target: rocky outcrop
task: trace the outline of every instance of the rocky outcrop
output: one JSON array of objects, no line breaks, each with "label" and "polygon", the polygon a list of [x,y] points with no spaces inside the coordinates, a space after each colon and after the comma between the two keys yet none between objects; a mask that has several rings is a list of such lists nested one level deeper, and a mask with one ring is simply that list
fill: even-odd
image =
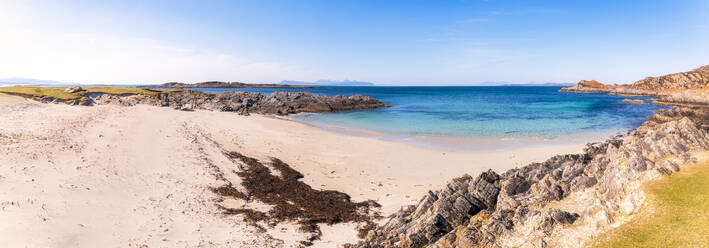
[{"label": "rocky outcrop", "polygon": [[588,81],[582,80],[574,86],[560,89],[561,92],[594,93],[604,93],[634,96],[647,96],[664,97],[672,94],[691,90],[698,91],[705,91],[709,83],[709,65],[689,71],[677,73],[656,77],[650,77],[637,81],[630,85],[606,85],[594,80]]},{"label": "rocky outcrop", "polygon": [[645,102],[644,100],[638,99],[623,99],[622,102],[625,102],[637,104],[644,104]]},{"label": "rocky outcrop", "polygon": [[602,88],[611,89],[618,88],[621,86],[615,85],[606,85],[595,80],[582,80],[578,82],[577,85],[578,86],[585,88]]},{"label": "rocky outcrop", "polygon": [[89,93],[86,97],[90,104],[116,104],[130,106],[138,104],[144,104],[155,105],[183,110],[193,110],[197,109],[236,112],[242,114],[247,114],[251,113],[284,115],[303,112],[331,112],[389,107],[387,105],[371,97],[359,95],[349,96],[335,96],[315,95],[305,92],[277,92],[267,95],[258,93],[226,91],[221,93],[213,94],[187,90],[168,92],[153,95],[145,95],[141,94],[131,95],[117,95],[98,93]]},{"label": "rocky outcrop", "polygon": [[656,77],[648,77],[638,81],[630,85],[605,85],[594,80],[590,81],[582,80],[574,86],[560,89],[559,92],[594,93],[604,93],[616,95],[633,96],[649,96],[658,98],[652,102],[656,104],[680,106],[705,106],[709,101],[705,94],[709,92],[709,65],[686,72],[677,73]]},{"label": "rocky outcrop", "polygon": [[662,95],[655,92],[644,90],[640,90],[632,88],[626,85],[609,85],[601,83],[595,80],[581,80],[575,85],[571,87],[563,88],[558,91],[563,92],[590,93],[602,93],[622,95],[629,96],[657,96]]},{"label": "rocky outcrop", "polygon": [[680,108],[667,111],[661,111],[627,137],[618,136],[603,142],[588,144],[582,154],[557,155],[541,163],[534,163],[498,174],[490,170],[474,177],[467,175],[454,179],[444,189],[428,192],[416,205],[406,206],[391,216],[387,223],[369,232],[364,240],[349,247],[570,247],[578,247],[594,235],[621,221],[620,216],[631,214],[638,210],[644,199],[644,194],[640,188],[642,182],[680,170],[679,164],[692,160],[692,151],[708,149],[709,112],[702,108]]},{"label": "rocky outcrop", "polygon": [[633,83],[630,87],[637,90],[660,91],[671,91],[697,89],[704,89],[709,83],[709,65],[700,67],[690,71],[677,73],[656,77],[648,77]]},{"label": "rocky outcrop", "polygon": [[661,105],[683,106],[688,107],[699,107],[709,105],[709,93],[702,92],[688,91],[683,91],[685,92],[676,93],[665,96],[654,100],[653,103]]}]

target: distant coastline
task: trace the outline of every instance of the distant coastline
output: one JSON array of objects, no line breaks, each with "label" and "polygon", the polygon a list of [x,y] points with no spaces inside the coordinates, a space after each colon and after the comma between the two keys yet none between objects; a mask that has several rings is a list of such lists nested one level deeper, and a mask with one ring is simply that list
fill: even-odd
[{"label": "distant coastline", "polygon": [[314,86],[375,86],[375,84],[370,82],[356,81],[345,80],[343,81],[323,80],[313,81],[315,82],[295,81],[284,80],[279,83],[285,85],[291,85]]},{"label": "distant coastline", "polygon": [[203,82],[190,84],[186,83],[178,82],[171,82],[155,85],[139,85],[136,87],[143,88],[319,88],[316,86],[302,86],[282,84],[250,84],[238,82],[231,82],[211,81]]},{"label": "distant coastline", "polygon": [[549,86],[566,87],[570,87],[576,85],[572,83],[523,83],[519,84],[503,84],[498,86]]}]

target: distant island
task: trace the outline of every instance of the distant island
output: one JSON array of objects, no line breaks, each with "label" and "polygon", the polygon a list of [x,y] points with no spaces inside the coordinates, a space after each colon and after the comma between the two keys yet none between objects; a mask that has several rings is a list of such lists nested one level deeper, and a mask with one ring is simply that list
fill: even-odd
[{"label": "distant island", "polygon": [[320,80],[312,82],[298,81],[294,81],[284,80],[280,82],[280,84],[289,85],[312,86],[374,86],[374,83],[369,82],[357,81],[343,80],[345,81],[324,80]]},{"label": "distant island", "polygon": [[524,83],[520,84],[504,84],[499,86],[551,86],[566,87],[570,87],[576,85],[572,83]]},{"label": "distant island", "polygon": [[0,80],[0,84],[15,85],[49,85],[66,84],[63,82],[48,80],[43,80],[27,78],[3,78],[1,79]]},{"label": "distant island", "polygon": [[292,85],[284,84],[253,84],[238,82],[229,82],[211,81],[203,82],[190,84],[186,83],[178,82],[170,82],[157,85],[140,85],[136,87],[143,88],[318,88],[313,86]]}]

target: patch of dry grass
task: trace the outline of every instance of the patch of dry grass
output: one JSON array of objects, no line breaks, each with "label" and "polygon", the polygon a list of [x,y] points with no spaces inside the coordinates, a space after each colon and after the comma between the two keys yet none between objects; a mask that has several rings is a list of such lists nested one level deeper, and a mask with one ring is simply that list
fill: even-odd
[{"label": "patch of dry grass", "polygon": [[75,94],[63,92],[67,87],[41,87],[19,86],[13,86],[9,87],[4,87],[0,88],[0,93],[37,97],[49,97],[64,100],[69,100],[79,98],[82,94],[74,93]]},{"label": "patch of dry grass", "polygon": [[167,92],[180,91],[178,90],[171,90],[165,91],[142,88],[120,87],[105,86],[95,87],[82,87],[83,91],[72,93],[63,92],[69,87],[47,87],[25,86],[13,86],[9,87],[0,87],[0,93],[41,98],[52,98],[62,100],[72,100],[77,99],[88,93],[101,93],[117,95],[133,95],[137,94],[154,95]]},{"label": "patch of dry grass", "polygon": [[709,160],[705,160],[682,171],[650,183],[645,189],[648,195],[648,205],[642,209],[640,213],[629,222],[602,235],[591,243],[591,247],[709,247]]}]

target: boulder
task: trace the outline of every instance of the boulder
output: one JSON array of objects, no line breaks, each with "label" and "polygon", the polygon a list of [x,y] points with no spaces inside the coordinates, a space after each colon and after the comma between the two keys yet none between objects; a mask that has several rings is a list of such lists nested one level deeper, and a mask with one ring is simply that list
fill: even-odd
[{"label": "boulder", "polygon": [[85,90],[80,87],[76,86],[71,86],[73,87],[68,87],[63,91],[66,93],[75,93],[80,92]]}]

